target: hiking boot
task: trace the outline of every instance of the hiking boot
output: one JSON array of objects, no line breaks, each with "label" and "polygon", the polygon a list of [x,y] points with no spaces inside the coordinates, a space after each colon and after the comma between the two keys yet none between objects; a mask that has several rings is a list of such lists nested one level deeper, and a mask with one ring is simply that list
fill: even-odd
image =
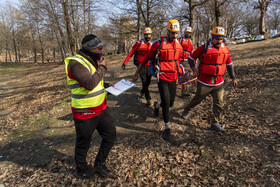
[{"label": "hiking boot", "polygon": [[185,109],[184,110],[182,113],[181,117],[184,119],[186,119],[188,115],[189,111]]},{"label": "hiking boot", "polygon": [[167,141],[171,140],[170,139],[171,134],[170,129],[165,129],[163,132],[163,139]]},{"label": "hiking boot", "polygon": [[220,132],[224,132],[226,130],[219,125],[213,125],[208,129]]},{"label": "hiking boot", "polygon": [[148,106],[151,105],[151,100],[149,98],[146,102],[147,107]]},{"label": "hiking boot", "polygon": [[156,117],[160,116],[159,115],[160,104],[158,102],[154,102],[154,116]]},{"label": "hiking boot", "polygon": [[89,170],[91,169],[82,170],[78,168],[76,170],[76,175],[78,178],[85,179],[93,179],[94,178],[94,174]]},{"label": "hiking boot", "polygon": [[103,177],[108,177],[112,172],[111,170],[106,167],[105,163],[101,163],[97,162],[96,164],[95,162],[94,168],[94,172],[98,173]]}]

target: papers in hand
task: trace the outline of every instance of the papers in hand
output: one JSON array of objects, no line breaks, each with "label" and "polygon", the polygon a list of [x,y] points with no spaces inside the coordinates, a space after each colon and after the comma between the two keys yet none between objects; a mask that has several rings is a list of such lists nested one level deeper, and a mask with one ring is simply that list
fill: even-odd
[{"label": "papers in hand", "polygon": [[111,86],[105,89],[108,92],[116,96],[120,95],[123,92],[133,87],[135,84],[127,80],[123,79],[121,81],[117,82],[114,86],[114,87]]}]

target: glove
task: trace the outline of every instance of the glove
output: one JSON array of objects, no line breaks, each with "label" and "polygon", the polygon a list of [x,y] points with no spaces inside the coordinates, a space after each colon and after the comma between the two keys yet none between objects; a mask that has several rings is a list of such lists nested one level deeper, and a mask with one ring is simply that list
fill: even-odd
[{"label": "glove", "polygon": [[126,65],[124,64],[122,64],[122,69],[125,70]]}]

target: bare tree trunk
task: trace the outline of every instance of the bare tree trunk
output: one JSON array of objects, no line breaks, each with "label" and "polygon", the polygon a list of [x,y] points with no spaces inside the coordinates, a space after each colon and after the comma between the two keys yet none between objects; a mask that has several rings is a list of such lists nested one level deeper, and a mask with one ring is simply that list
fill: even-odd
[{"label": "bare tree trunk", "polygon": [[35,42],[35,38],[34,33],[33,34],[31,29],[32,44],[33,46],[32,47],[33,49],[34,63],[37,63],[37,51]]},{"label": "bare tree trunk", "polygon": [[146,27],[149,27],[150,25],[150,0],[147,0],[147,10],[146,8],[147,12],[147,20]]},{"label": "bare tree trunk", "polygon": [[195,42],[195,37],[196,31],[194,30],[195,22],[195,8],[198,6],[202,5],[208,1],[209,0],[204,0],[199,2],[195,2],[192,0],[184,0],[184,2],[187,2],[189,6],[189,26],[193,28],[193,32],[191,36],[191,40],[192,40],[194,44]]},{"label": "bare tree trunk", "polygon": [[68,0],[63,0],[63,4],[62,2],[63,7],[64,17],[67,33],[68,37],[68,41],[70,48],[71,54],[74,55],[75,51],[75,44],[72,33],[71,25],[70,21],[69,8]]},{"label": "bare tree trunk", "polygon": [[267,6],[266,5],[266,1],[264,0],[259,3],[262,3],[261,6],[261,14],[260,18],[259,31],[260,34],[264,35],[266,31],[265,30],[265,18]]},{"label": "bare tree trunk", "polygon": [[218,0],[214,0],[214,6],[215,4],[214,10],[215,14],[216,26],[222,26],[221,17],[222,15],[221,14],[220,7],[225,4],[228,0],[221,0],[223,1]]},{"label": "bare tree trunk", "polygon": [[[75,6],[72,2],[76,0],[71,0],[71,9],[70,11],[72,16],[70,17],[72,18],[73,32],[72,36],[74,44],[74,51],[75,51],[74,54],[76,51],[76,49],[80,48],[79,47],[78,42],[80,30],[79,21],[80,23],[79,18],[76,17]],[[86,20],[84,20],[83,24],[82,24],[83,29],[83,33],[86,33],[87,30],[86,26],[87,28],[86,24],[87,24]],[[87,19],[86,18],[86,8],[84,4],[84,10],[83,8],[84,15],[85,17],[82,19]]]},{"label": "bare tree trunk", "polygon": [[6,48],[5,59],[5,63],[7,63],[8,59],[8,38],[7,37],[5,38]]},{"label": "bare tree trunk", "polygon": [[41,55],[42,63],[44,63],[44,53],[43,42],[40,34],[38,30],[39,41],[41,50]]},{"label": "bare tree trunk", "polygon": [[55,64],[56,53],[56,49],[54,47],[53,49],[53,61]]},{"label": "bare tree trunk", "polygon": [[18,62],[21,63],[21,53],[20,48],[21,50],[19,43],[17,49],[18,47]]},{"label": "bare tree trunk", "polygon": [[215,14],[216,26],[221,26],[221,15],[219,2],[218,1],[220,0],[215,0],[214,4],[215,2],[215,12],[214,10]]},{"label": "bare tree trunk", "polygon": [[10,62],[12,62],[11,52],[10,49],[8,51]]},{"label": "bare tree trunk", "polygon": [[91,32],[91,0],[88,0],[88,28],[86,33],[84,34],[87,34]]},{"label": "bare tree trunk", "polygon": [[141,22],[141,5],[140,0],[136,0],[137,6],[137,39],[140,40],[141,36],[141,24],[140,26]]},{"label": "bare tree trunk", "polygon": [[58,16],[55,11],[54,7],[52,3],[52,0],[49,0],[50,6],[51,7],[50,14],[54,23],[53,25],[55,29],[53,30],[57,30],[59,33],[59,37],[56,32],[54,32],[58,42],[60,50],[62,62],[64,60],[66,52],[66,48],[64,39],[63,38],[64,35],[59,22]]},{"label": "bare tree trunk", "polygon": [[14,48],[15,56],[15,62],[17,63],[18,62],[18,58],[17,49],[16,43],[15,32],[13,28],[12,33],[12,39]]},{"label": "bare tree trunk", "polygon": [[84,23],[84,26],[83,24],[84,30],[85,35],[87,33],[87,29],[86,24],[87,23],[86,16],[86,10],[87,12],[86,7],[86,0],[83,0],[83,13],[84,21],[83,19]]},{"label": "bare tree trunk", "polygon": [[[192,0],[190,0],[189,3],[189,9],[190,21],[189,19],[190,23],[190,27],[194,28],[192,29],[194,30],[195,21],[195,17],[194,8],[195,8],[192,3]],[[194,31],[191,36],[191,40],[192,40],[194,44],[195,42],[195,35],[196,31]]]}]

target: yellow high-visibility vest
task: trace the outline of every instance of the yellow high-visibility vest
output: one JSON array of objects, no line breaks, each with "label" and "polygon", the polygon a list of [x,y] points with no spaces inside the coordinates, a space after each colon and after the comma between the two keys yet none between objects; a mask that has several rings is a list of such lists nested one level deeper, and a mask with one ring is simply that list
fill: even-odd
[{"label": "yellow high-visibility vest", "polygon": [[88,69],[92,75],[96,72],[96,68],[85,58],[77,53],[77,55],[70,57],[69,57],[64,60],[66,69],[67,81],[68,86],[72,93],[71,98],[72,107],[81,109],[84,108],[90,108],[98,106],[102,104],[106,98],[106,94],[104,86],[104,83],[103,78],[94,89],[90,91],[81,86],[77,80],[71,79],[68,75],[68,70],[69,62],[72,60],[76,60]]}]

